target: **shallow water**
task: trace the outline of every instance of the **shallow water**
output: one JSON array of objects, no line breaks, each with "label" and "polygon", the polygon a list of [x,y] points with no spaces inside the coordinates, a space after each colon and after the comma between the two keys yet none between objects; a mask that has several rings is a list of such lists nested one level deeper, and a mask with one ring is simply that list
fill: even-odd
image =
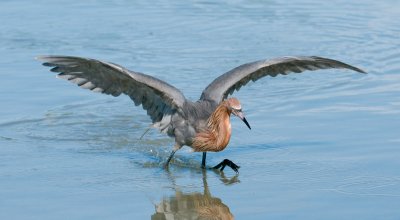
[{"label": "shallow water", "polygon": [[[0,109],[0,219],[194,219],[211,213],[222,218],[249,219],[400,219],[400,213],[400,95],[400,4],[397,0],[352,2],[339,0],[325,2],[304,0],[289,4],[284,1],[220,1],[174,1],[139,2],[123,1],[31,1],[0,1],[0,98],[2,105]],[[196,100],[205,86],[218,75],[245,62],[287,55],[318,55],[341,60],[366,70],[368,75],[339,70],[309,72],[263,79],[233,94],[240,99],[253,130],[249,130],[236,118],[232,119],[233,135],[229,147],[223,152],[207,154],[208,165],[213,165],[228,157],[241,166],[239,176],[227,168],[224,173],[210,171],[202,172],[200,168],[201,155],[185,147],[178,152],[168,172],[161,168],[173,144],[173,140],[153,130],[139,140],[151,122],[140,107],[135,107],[127,97],[116,98],[89,92],[57,78],[32,58],[42,54],[55,54],[84,56],[110,61],[163,79],[181,89],[187,97]]]}]

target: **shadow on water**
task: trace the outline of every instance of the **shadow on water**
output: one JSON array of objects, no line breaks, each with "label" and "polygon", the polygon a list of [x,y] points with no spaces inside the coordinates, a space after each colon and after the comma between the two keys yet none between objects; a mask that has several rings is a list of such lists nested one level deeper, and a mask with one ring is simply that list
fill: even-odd
[{"label": "shadow on water", "polygon": [[[179,189],[179,187],[175,182],[175,178],[171,172],[167,170],[168,175],[174,189],[175,195],[163,198],[161,202],[155,205],[155,212],[151,217],[152,220],[158,220],[175,219],[179,220],[188,219],[197,219],[201,220],[210,219],[219,219],[224,220],[235,219],[229,208],[220,198],[215,197],[211,194],[207,180],[207,171],[202,169],[203,192],[196,192],[186,193]],[[222,173],[224,172],[214,171],[220,175],[220,180],[226,184],[233,184],[239,182],[238,175],[228,178]]]}]

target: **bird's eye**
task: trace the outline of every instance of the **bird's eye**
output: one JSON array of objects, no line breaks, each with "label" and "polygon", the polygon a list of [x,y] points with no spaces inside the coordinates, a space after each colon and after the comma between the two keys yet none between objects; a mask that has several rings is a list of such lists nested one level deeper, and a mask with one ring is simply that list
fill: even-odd
[{"label": "bird's eye", "polygon": [[231,110],[235,112],[242,112],[242,109],[240,108],[230,107]]}]

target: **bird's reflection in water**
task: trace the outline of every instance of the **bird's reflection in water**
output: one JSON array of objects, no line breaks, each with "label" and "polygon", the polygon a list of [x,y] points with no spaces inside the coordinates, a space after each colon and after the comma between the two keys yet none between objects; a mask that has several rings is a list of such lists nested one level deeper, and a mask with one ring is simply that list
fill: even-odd
[{"label": "bird's reflection in water", "polygon": [[[206,171],[203,171],[203,183],[204,189],[203,193],[199,192],[185,193],[175,187],[176,195],[165,198],[155,207],[156,213],[151,216],[152,220],[200,220],[230,220],[234,218],[228,206],[222,202],[220,198],[214,197],[210,193],[207,181]],[[226,184],[231,184],[239,181],[237,175],[230,179],[226,178],[222,173],[220,173],[222,181]]]}]

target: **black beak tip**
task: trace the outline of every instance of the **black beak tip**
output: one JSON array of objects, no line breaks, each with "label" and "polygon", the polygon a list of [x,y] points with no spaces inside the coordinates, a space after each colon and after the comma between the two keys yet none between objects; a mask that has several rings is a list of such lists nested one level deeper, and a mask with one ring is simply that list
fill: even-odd
[{"label": "black beak tip", "polygon": [[251,130],[251,127],[247,121],[246,118],[243,118],[243,121],[250,130]]}]

